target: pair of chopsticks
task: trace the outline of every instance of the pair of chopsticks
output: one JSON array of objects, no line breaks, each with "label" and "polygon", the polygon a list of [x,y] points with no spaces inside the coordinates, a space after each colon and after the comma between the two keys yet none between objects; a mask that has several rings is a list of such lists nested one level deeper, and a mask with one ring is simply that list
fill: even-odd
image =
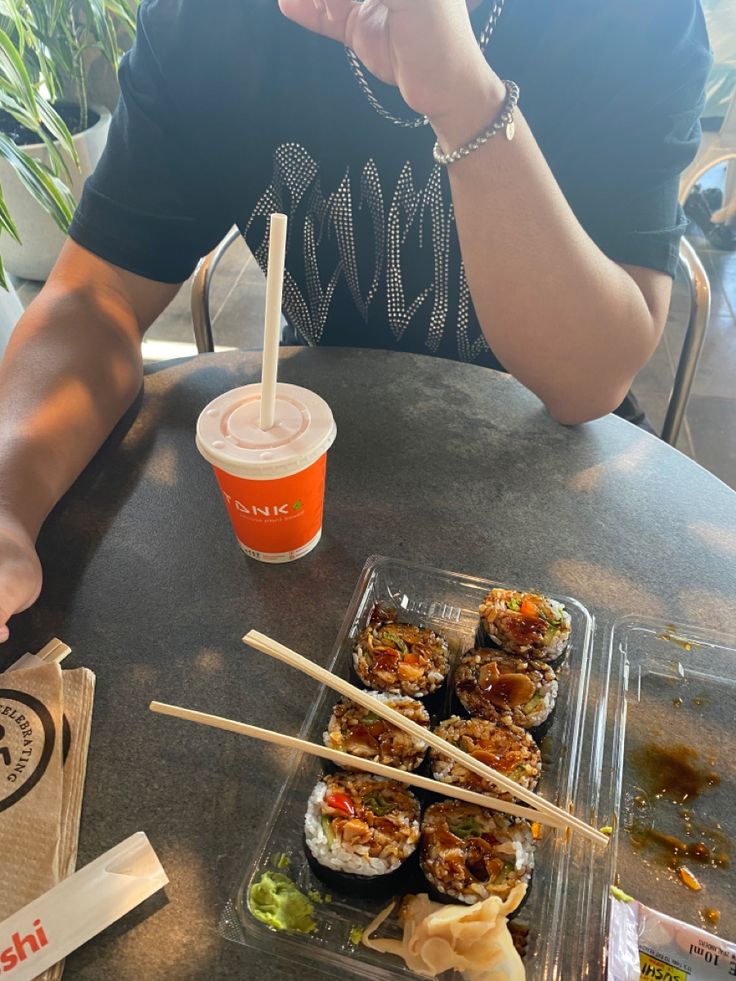
[{"label": "pair of chopsticks", "polygon": [[27,652],[23,655],[7,669],[8,673],[39,666],[39,662],[48,665],[55,663],[61,663],[71,652],[71,647],[57,638],[54,638],[35,654]]},{"label": "pair of chopsticks", "polygon": [[[450,796],[487,808],[491,808],[533,821],[540,820],[535,811],[511,802],[500,800],[459,787],[442,783],[417,774],[405,772],[389,766],[360,758],[350,754],[312,743],[301,739],[233,720],[164,703],[153,701],[149,706],[151,711],[247,736],[266,742],[328,760],[343,768],[360,770],[446,796]],[[550,819],[550,826],[563,827],[556,819]]]},{"label": "pair of chopsticks", "polygon": [[429,730],[402,715],[393,708],[292,650],[257,631],[251,631],[242,638],[244,643],[295,668],[367,709],[416,738],[421,740],[485,779],[532,806],[528,807],[470,791],[366,760],[273,731],[163,703],[151,702],[150,710],[240,734],[330,760],[344,767],[363,770],[449,797],[453,797],[552,827],[570,829],[599,844],[608,844],[608,837],[578,818],[553,804],[449,743]]},{"label": "pair of chopsticks", "polygon": [[61,663],[71,652],[71,647],[57,638],[52,638],[44,647],[35,654],[35,657],[47,664],[52,663]]}]

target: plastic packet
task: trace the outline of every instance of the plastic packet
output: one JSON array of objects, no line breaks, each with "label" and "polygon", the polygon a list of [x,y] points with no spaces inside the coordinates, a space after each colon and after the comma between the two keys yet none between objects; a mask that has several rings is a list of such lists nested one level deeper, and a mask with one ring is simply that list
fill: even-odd
[{"label": "plastic packet", "polygon": [[608,957],[608,981],[638,981],[643,978],[658,981],[712,981],[736,977],[736,944],[730,943],[703,930],[658,912],[622,894],[614,894],[611,903],[611,912]]}]

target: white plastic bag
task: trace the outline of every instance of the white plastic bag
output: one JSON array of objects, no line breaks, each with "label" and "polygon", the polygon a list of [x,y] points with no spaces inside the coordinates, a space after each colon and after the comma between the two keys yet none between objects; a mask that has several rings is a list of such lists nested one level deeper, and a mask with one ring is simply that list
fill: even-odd
[{"label": "white plastic bag", "polygon": [[700,929],[653,910],[621,894],[612,897],[608,953],[608,981],[639,981],[646,978],[655,981],[719,981],[736,977],[736,944],[730,943]]}]

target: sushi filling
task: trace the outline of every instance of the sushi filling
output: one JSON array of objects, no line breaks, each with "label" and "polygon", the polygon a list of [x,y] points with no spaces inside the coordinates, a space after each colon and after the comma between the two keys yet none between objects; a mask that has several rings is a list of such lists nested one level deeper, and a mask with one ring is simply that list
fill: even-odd
[{"label": "sushi filling", "polygon": [[449,670],[449,651],[447,641],[432,630],[394,621],[392,614],[378,608],[373,613],[367,626],[359,636],[354,653],[355,670],[363,683],[371,689],[421,697],[431,693],[441,686]]},{"label": "sushi filling", "polygon": [[[335,706],[324,735],[324,742],[326,746],[355,756],[407,771],[415,770],[422,763],[428,744],[411,736],[367,709],[349,700],[345,699]],[[423,705],[412,697],[393,694],[371,693],[376,699],[389,705],[407,718],[425,727],[429,728],[429,714]]]},{"label": "sushi filling", "polygon": [[529,655],[541,660],[554,660],[563,654],[568,644],[571,628],[570,616],[562,604],[541,595],[497,588],[490,591],[480,607],[480,615],[485,632],[504,650],[514,654]]},{"label": "sushi filling", "polygon": [[554,669],[542,662],[500,653],[489,648],[476,648],[464,654],[456,671],[455,687],[458,698],[469,714],[494,721],[511,722],[526,729],[541,725],[549,716],[556,700],[558,685]]},{"label": "sushi filling", "polygon": [[318,782],[309,798],[305,820],[305,840],[310,852],[320,865],[334,870],[366,876],[382,875],[397,869],[415,850],[419,837],[419,804],[415,797],[399,783],[370,775],[343,772],[327,775]]},{"label": "sushi filling", "polygon": [[[463,719],[455,716],[440,723],[434,732],[448,742],[528,789],[532,790],[537,786],[541,772],[541,753],[530,734],[520,727],[512,724],[505,724],[477,718]],[[471,772],[463,766],[433,748],[431,752],[433,778],[446,783],[462,786],[475,791],[487,792],[497,796],[509,796],[500,793],[494,784]]]},{"label": "sushi filling", "polygon": [[446,801],[429,806],[423,818],[420,863],[425,876],[437,891],[465,903],[472,904],[493,895],[505,899],[516,884],[528,882],[534,866],[533,841],[530,827],[527,822],[460,802]]}]

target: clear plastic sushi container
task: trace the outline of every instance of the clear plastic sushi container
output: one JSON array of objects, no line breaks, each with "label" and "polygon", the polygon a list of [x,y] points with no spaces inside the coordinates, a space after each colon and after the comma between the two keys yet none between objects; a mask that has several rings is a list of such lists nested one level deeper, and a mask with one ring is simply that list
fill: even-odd
[{"label": "clear plastic sushi container", "polygon": [[[305,756],[297,760],[281,791],[243,877],[227,905],[221,921],[221,932],[229,939],[328,973],[339,971],[344,976],[382,979],[415,977],[398,958],[369,950],[359,942],[359,933],[387,903],[341,894],[326,888],[309,868],[303,848],[304,815],[309,794],[324,770],[320,760]],[[397,610],[402,621],[428,626],[447,637],[453,660],[475,645],[480,603],[494,585],[534,591],[534,582],[505,584],[375,556],[365,564],[327,665],[337,675],[350,679],[354,644],[376,604]],[[597,804],[597,789],[580,776],[589,769],[591,747],[606,732],[601,717],[605,707],[590,696],[594,623],[587,609],[573,598],[552,596],[565,604],[572,621],[570,648],[558,672],[559,692],[554,717],[541,742],[542,775],[538,791],[546,798],[588,820]],[[576,851],[576,844],[566,833],[543,829],[535,847],[535,869],[528,897],[514,925],[525,936],[525,962],[528,979],[581,978],[577,949],[566,942],[566,936],[580,928],[570,917],[578,915],[578,881],[588,881],[601,854]],[[308,934],[274,930],[250,914],[247,889],[266,871],[278,871],[280,866],[303,893],[324,898],[315,904],[316,931]],[[319,744],[338,695],[326,688],[313,704],[299,735]],[[444,711],[450,715],[451,670]],[[598,957],[604,942],[602,921],[597,939]],[[398,924],[393,924],[395,935],[400,935]]]},{"label": "clear plastic sushi container", "polygon": [[[611,883],[649,907],[729,941],[736,939],[736,882],[731,864],[736,833],[736,637],[703,628],[628,615],[616,622],[608,635],[604,653],[591,674],[591,690],[606,708],[598,716],[600,731],[593,740],[588,772],[581,771],[581,780],[600,791],[591,816],[595,823],[613,827],[610,847],[595,861],[588,845],[576,842],[582,868],[587,862],[592,874],[580,877],[567,910],[572,919],[589,926],[568,940],[574,959],[592,970],[583,976],[598,977],[599,937],[607,933]],[[687,952],[695,958],[687,976],[697,977],[698,952]],[[731,976],[735,968],[726,965],[723,976]]]}]

